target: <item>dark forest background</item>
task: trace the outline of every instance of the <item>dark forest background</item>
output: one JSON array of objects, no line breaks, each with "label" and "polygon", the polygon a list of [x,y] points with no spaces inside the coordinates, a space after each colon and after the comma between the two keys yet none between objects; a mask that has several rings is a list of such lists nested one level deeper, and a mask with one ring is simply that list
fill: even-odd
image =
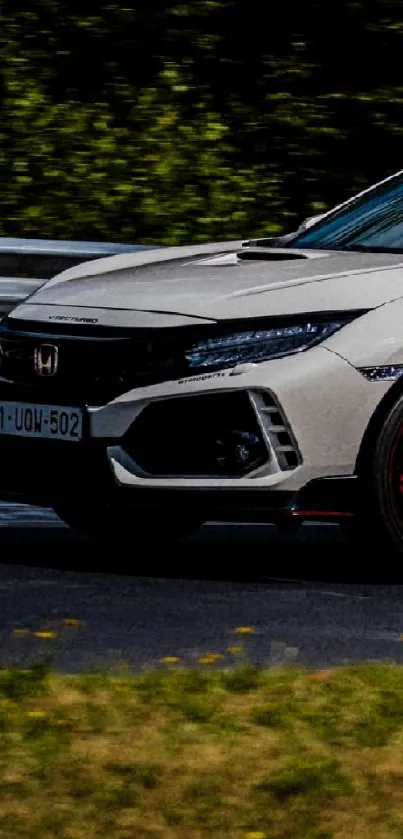
[{"label": "dark forest background", "polygon": [[92,239],[173,244],[271,233],[292,229],[300,220],[350,196],[355,191],[403,167],[403,18],[401,0],[305,0],[300,4],[286,0],[193,0],[184,4],[154,0],[120,4],[48,0],[0,0],[0,74],[1,96],[0,149],[0,233],[7,235]]}]

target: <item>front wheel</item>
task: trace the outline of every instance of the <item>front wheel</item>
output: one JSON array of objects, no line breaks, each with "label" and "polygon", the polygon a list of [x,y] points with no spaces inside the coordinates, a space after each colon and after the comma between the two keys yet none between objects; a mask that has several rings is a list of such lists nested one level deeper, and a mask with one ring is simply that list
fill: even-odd
[{"label": "front wheel", "polygon": [[188,536],[197,531],[203,522],[198,519],[179,514],[149,513],[145,514],[134,511],[115,509],[105,504],[85,507],[72,504],[53,508],[58,516],[70,527],[85,537],[98,542],[118,545],[129,538],[138,542],[146,540],[148,545],[162,544]]},{"label": "front wheel", "polygon": [[368,460],[360,477],[363,483],[364,495],[361,515],[343,527],[343,532],[349,542],[362,549],[369,549],[377,551],[380,565],[389,564],[390,560],[403,556],[403,394],[397,400],[388,413],[379,432],[372,455]]}]

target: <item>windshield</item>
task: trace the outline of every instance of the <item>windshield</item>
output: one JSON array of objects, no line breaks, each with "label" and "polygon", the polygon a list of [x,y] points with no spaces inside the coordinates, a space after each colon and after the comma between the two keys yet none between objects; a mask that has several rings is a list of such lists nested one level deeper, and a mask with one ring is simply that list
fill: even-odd
[{"label": "windshield", "polygon": [[287,242],[287,247],[344,250],[403,251],[403,171],[395,176],[354,199],[346,205],[334,211],[305,232],[298,234]]}]

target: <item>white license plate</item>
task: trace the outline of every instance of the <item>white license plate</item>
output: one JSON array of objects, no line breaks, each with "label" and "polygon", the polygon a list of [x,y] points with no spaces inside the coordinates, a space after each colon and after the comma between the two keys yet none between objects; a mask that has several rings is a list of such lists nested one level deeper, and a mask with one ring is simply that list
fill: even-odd
[{"label": "white license plate", "polygon": [[11,435],[34,438],[50,438],[60,440],[81,441],[83,431],[83,409],[63,406],[43,405],[8,401],[0,403],[0,434]]}]

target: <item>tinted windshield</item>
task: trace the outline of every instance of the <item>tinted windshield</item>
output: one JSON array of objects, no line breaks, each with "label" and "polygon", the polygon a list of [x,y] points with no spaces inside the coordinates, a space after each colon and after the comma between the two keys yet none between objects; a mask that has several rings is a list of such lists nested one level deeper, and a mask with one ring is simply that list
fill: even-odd
[{"label": "tinted windshield", "polygon": [[310,229],[298,235],[287,243],[289,247],[342,250],[346,249],[359,250],[403,251],[403,172],[355,199],[345,207],[335,211]]}]

